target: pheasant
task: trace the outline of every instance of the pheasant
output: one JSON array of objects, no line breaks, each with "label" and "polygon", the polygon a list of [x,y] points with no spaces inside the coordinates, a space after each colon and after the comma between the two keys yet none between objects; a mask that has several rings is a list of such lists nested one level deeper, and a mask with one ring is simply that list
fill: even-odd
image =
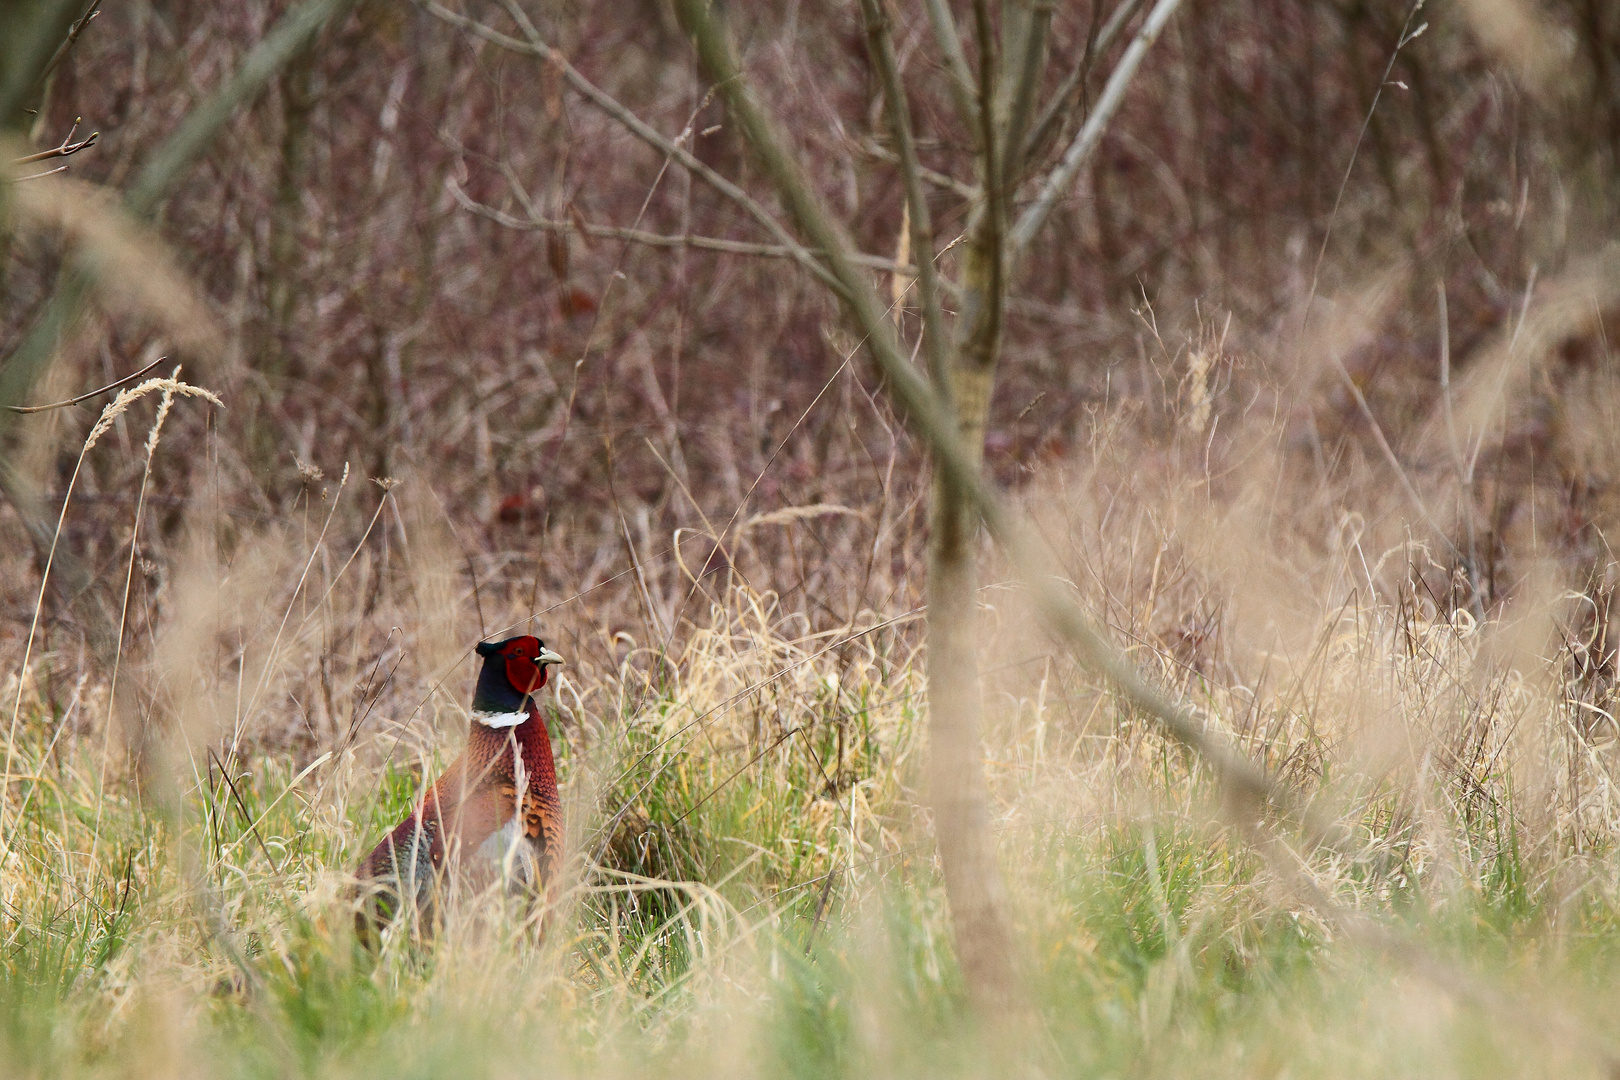
[{"label": "pheasant", "polygon": [[532,698],[547,682],[549,666],[563,664],[562,658],[531,635],[476,646],[483,663],[474,693],[467,749],[430,788],[418,806],[371,851],[356,871],[364,897],[356,916],[357,933],[369,947],[376,944],[378,930],[412,905],[431,929],[438,884],[451,866],[476,885],[500,879],[512,890],[538,892],[552,873],[562,842],[562,826],[554,762],[547,728]]}]

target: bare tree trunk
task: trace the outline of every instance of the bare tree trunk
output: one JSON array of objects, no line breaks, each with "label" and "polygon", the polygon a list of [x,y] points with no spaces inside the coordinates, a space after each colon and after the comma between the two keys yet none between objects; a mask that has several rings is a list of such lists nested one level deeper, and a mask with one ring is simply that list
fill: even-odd
[{"label": "bare tree trunk", "polygon": [[[980,646],[975,630],[978,514],[963,493],[935,463],[928,554],[928,701],[930,722],[929,793],[939,854],[950,905],[955,943],[966,984],[982,1016],[1007,1013],[1018,997],[1002,879],[991,826],[982,749],[982,719],[976,654]],[[976,460],[982,440],[964,442]]]},{"label": "bare tree trunk", "polygon": [[[1018,1009],[1020,996],[1002,878],[991,825],[982,747],[983,723],[976,653],[981,646],[976,633],[978,511],[959,484],[952,481],[935,453],[928,555],[928,676],[931,743],[929,786],[939,853],[951,907],[955,942],[966,983],[982,1018],[993,1019]],[[1044,56],[1049,8],[1017,2],[1004,8],[1005,68],[998,79],[987,2],[975,4],[980,57],[978,107],[981,184],[986,195],[973,220],[963,262],[955,349],[948,375],[947,399],[954,405],[957,432],[975,475],[980,467],[1001,340],[1006,289],[1006,195],[1015,183],[1026,129],[1032,110],[1032,94]]]},{"label": "bare tree trunk", "polygon": [[[964,979],[982,1014],[1004,1014],[1017,997],[1002,881],[991,830],[982,747],[982,714],[977,662],[979,643],[976,633],[978,514],[958,484],[951,480],[936,455],[929,521],[927,663],[930,728],[929,788],[937,842],[951,908],[954,936]],[[976,471],[980,465],[1001,329],[999,298],[996,294],[1001,261],[1000,232],[988,211],[980,214],[964,262],[958,344],[949,378],[960,442]]]}]

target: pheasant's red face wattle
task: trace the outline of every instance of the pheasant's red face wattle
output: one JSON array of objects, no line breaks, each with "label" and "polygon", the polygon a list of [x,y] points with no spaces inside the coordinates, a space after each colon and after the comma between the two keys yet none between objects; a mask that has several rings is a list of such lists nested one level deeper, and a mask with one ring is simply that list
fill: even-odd
[{"label": "pheasant's red face wattle", "polygon": [[534,693],[547,684],[547,667],[554,664],[560,664],[564,661],[558,654],[546,648],[540,640],[530,635],[512,639],[502,645],[497,654],[504,659],[505,675],[512,688],[521,696]]},{"label": "pheasant's red face wattle", "polygon": [[547,676],[545,667],[538,665],[535,656],[528,655],[519,645],[513,647],[508,653],[506,659],[506,670],[507,676],[513,687],[521,693],[533,693],[545,685]]}]

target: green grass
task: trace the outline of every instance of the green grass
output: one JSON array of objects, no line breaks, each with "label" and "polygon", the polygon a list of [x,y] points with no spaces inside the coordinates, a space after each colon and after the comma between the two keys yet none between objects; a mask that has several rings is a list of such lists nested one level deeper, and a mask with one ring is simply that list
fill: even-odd
[{"label": "green grass", "polygon": [[[90,736],[53,741],[45,713],[23,716],[1,882],[0,1065],[7,1076],[392,1077],[570,1075],[970,1076],[1023,1071],[1074,1077],[1582,1076],[1602,1073],[1598,1043],[1619,991],[1620,879],[1612,845],[1546,830],[1508,764],[1415,789],[1345,758],[1313,725],[1280,723],[1265,753],[1272,764],[1316,753],[1318,798],[1352,829],[1356,856],[1306,850],[1285,826],[1269,859],[1222,820],[1208,773],[1138,722],[1070,730],[1064,753],[1022,745],[1026,702],[1000,720],[1008,744],[992,748],[997,827],[1033,1022],[1014,1034],[974,1030],[952,953],[950,919],[915,791],[922,743],[919,679],[886,645],[834,668],[795,662],[817,646],[716,636],[697,642],[656,694],[625,686],[589,699],[601,713],[554,715],[556,729],[599,733],[558,743],[575,853],[572,877],[543,939],[499,903],[463,900],[433,943],[397,937],[375,958],[356,946],[344,894],[347,873],[363,850],[402,816],[455,748],[454,730],[399,753],[388,734],[325,758],[257,747],[229,765],[171,748],[171,771],[139,783]],[[1372,948],[1298,887],[1302,872],[1339,907],[1375,921],[1394,945]],[[1227,707],[1216,687],[1201,699],[1216,717]]]}]

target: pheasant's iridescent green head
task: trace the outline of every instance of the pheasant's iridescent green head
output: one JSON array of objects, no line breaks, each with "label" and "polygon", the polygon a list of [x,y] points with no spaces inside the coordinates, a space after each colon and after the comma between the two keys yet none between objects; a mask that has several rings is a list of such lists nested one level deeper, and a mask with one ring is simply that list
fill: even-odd
[{"label": "pheasant's iridescent green head", "polygon": [[481,642],[475,650],[484,660],[474,696],[473,705],[474,712],[509,713],[521,710],[527,697],[542,688],[547,683],[549,666],[563,664],[561,656],[546,647],[540,639],[532,636],[520,636],[497,642]]}]

